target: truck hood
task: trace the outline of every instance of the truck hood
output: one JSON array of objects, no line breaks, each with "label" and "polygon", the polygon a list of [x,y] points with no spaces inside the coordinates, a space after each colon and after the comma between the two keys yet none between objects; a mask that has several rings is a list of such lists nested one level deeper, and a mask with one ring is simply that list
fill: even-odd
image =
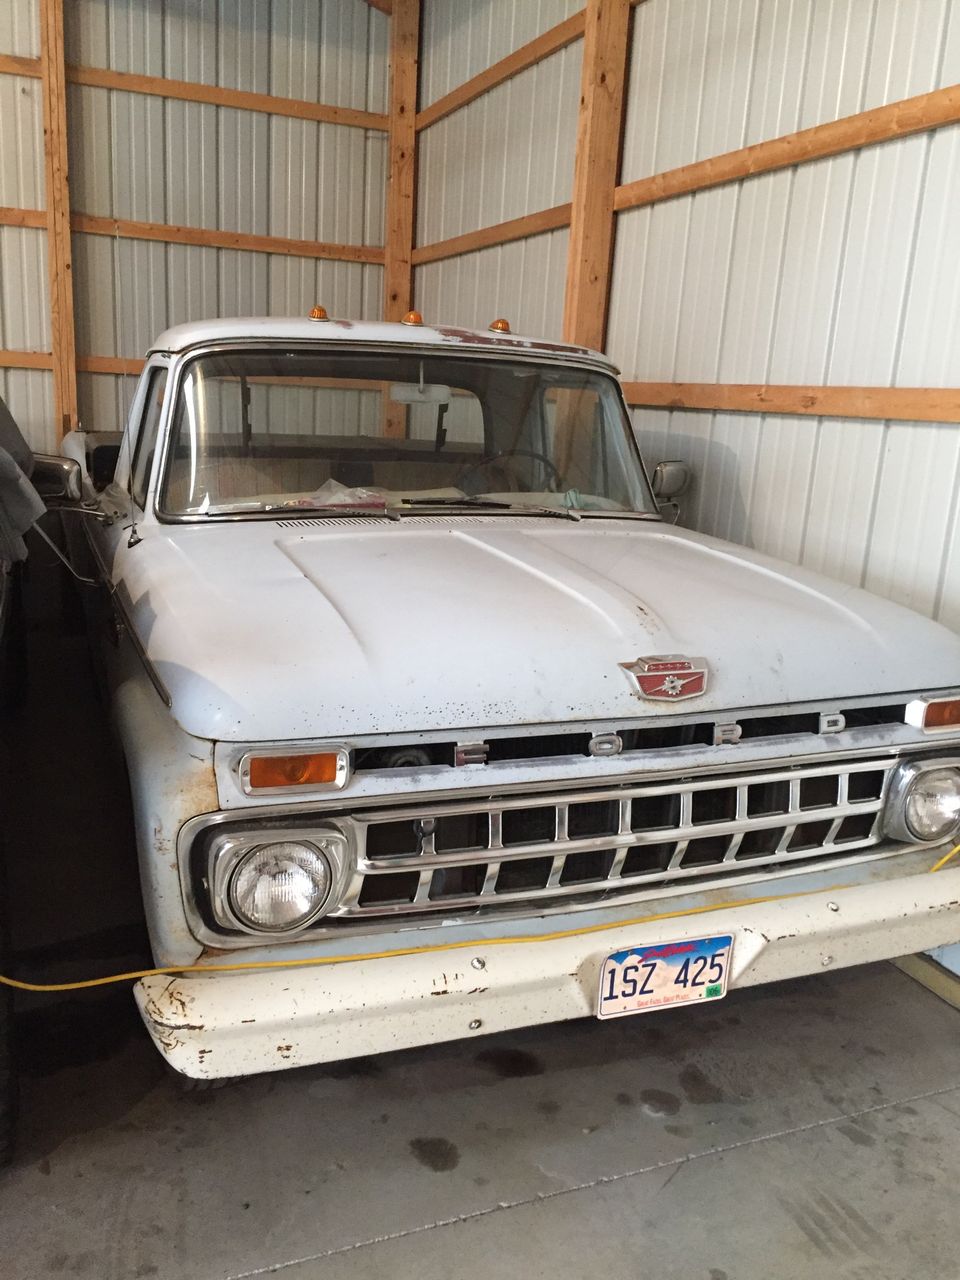
[{"label": "truck hood", "polygon": [[[960,686],[960,638],[939,625],[882,599],[712,538],[649,521],[479,517],[363,519],[154,526],[125,557],[122,597],[143,646],[172,699],[172,712],[185,731],[204,738],[250,742],[576,722],[596,723],[685,712],[718,713],[744,708]],[[657,653],[705,657],[711,674],[705,695],[682,703],[645,702],[620,664]]]}]

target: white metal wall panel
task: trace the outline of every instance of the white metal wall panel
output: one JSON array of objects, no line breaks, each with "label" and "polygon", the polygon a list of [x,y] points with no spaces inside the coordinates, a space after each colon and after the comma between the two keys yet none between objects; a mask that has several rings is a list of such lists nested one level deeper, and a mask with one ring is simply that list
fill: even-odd
[{"label": "white metal wall panel", "polygon": [[426,322],[484,328],[496,317],[508,318],[515,333],[557,341],[561,338],[565,274],[569,235],[566,228],[553,232],[416,268],[415,277],[416,303]]},{"label": "white metal wall panel", "polygon": [[39,21],[39,7],[38,0],[5,0],[0,7],[0,52],[23,57],[38,57],[40,52]]},{"label": "white metal wall panel", "polygon": [[635,11],[622,172],[625,182],[927,91],[960,80],[956,5],[945,0],[649,0]]},{"label": "white metal wall panel", "polygon": [[44,171],[42,96],[39,79],[0,74],[0,205],[36,209],[44,207]]},{"label": "white metal wall panel", "polygon": [[577,42],[501,85],[419,134],[418,160],[419,182],[417,243],[427,244],[568,202],[572,187],[583,42]]},{"label": "white metal wall panel", "polygon": [[38,229],[0,226],[0,348],[34,351],[49,351],[51,343],[47,300],[48,286],[46,232]]},{"label": "white metal wall panel", "polygon": [[420,103],[422,109],[583,8],[585,0],[424,0],[422,12]]},{"label": "white metal wall panel", "polygon": [[0,394],[32,449],[37,452],[53,453],[57,451],[58,441],[53,408],[53,384],[52,373],[45,371],[0,368]]}]

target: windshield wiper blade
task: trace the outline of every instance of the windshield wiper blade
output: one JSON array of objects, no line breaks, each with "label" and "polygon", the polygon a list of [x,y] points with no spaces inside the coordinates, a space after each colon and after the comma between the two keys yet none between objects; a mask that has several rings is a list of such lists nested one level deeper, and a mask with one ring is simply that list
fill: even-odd
[{"label": "windshield wiper blade", "polygon": [[511,503],[500,500],[469,496],[461,498],[446,497],[433,499],[427,498],[403,499],[399,505],[400,510],[409,506],[430,506],[448,508],[461,507],[510,511],[516,513],[529,513],[567,519],[581,520],[582,514],[578,509],[535,505],[523,503]]}]

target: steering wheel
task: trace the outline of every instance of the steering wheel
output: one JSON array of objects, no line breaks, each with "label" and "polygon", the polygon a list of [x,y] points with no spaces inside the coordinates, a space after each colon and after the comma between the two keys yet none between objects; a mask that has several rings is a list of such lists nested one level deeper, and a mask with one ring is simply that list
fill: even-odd
[{"label": "steering wheel", "polygon": [[454,481],[456,486],[468,492],[463,482],[474,473],[488,467],[497,466],[505,478],[512,482],[508,487],[508,492],[520,492],[516,475],[507,467],[503,465],[504,460],[520,457],[531,458],[544,464],[551,474],[550,479],[553,492],[558,492],[562,485],[562,478],[558,469],[551,459],[541,452],[532,450],[503,450],[480,459],[476,462],[467,464],[458,474]]}]

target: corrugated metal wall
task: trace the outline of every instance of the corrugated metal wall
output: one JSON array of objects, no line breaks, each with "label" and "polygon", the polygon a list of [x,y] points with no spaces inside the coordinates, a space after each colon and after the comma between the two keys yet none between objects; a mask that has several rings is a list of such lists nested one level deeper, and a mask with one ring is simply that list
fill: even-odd
[{"label": "corrugated metal wall", "polygon": [[[0,348],[43,352],[50,349],[46,232],[38,229],[0,226]],[[42,98],[38,79],[0,74],[0,206],[35,209],[44,207],[44,170]],[[55,449],[52,373],[43,370],[0,369],[0,393],[39,451]],[[39,34],[37,0],[4,0],[0,7],[0,52],[31,58],[39,55]]]},{"label": "corrugated metal wall", "polygon": [[[622,214],[618,222],[608,349],[630,380],[954,386],[960,381],[960,217],[960,128],[953,127]],[[674,454],[694,462],[699,478],[683,519],[694,526],[859,584],[960,627],[960,558],[955,551],[960,490],[960,429],[946,425],[636,410],[635,421],[651,458]],[[623,174],[631,179],[960,80],[960,7],[947,0],[811,0],[762,4],[757,0],[649,0],[637,10]]]},{"label": "corrugated metal wall", "polygon": [[[386,134],[378,132],[71,84],[68,89],[71,197],[74,212],[137,220],[344,243],[383,244]],[[386,111],[389,18],[361,0],[214,0],[195,5],[179,0],[71,0],[65,7],[67,61],[79,64],[204,83],[378,112]],[[73,248],[78,355],[141,357],[154,336],[170,324],[206,316],[301,313],[319,299],[333,312],[362,319],[381,315],[382,267],[75,234]],[[0,231],[0,346],[50,350],[44,231],[3,227]],[[40,81],[0,75],[0,205],[44,208]],[[0,390],[37,446],[55,447],[50,373],[0,369]],[[124,417],[134,378],[81,373],[78,378],[81,420],[88,426],[113,427]],[[37,0],[3,0],[0,9],[0,52],[38,56]]]}]

